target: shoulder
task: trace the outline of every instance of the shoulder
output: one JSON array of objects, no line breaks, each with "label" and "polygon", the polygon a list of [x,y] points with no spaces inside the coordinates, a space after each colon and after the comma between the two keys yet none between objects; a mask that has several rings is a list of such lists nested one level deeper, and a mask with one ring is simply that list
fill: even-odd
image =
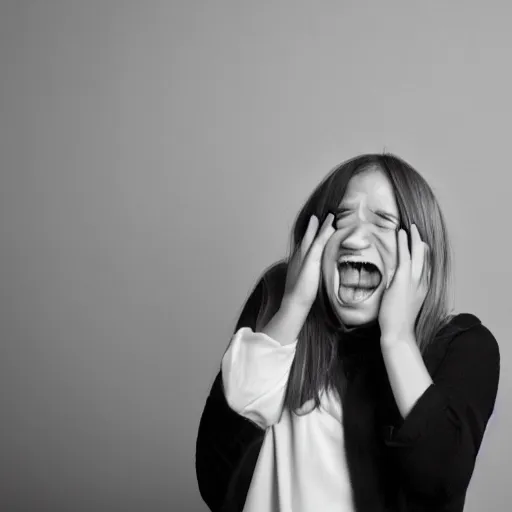
[{"label": "shoulder", "polygon": [[268,287],[277,286],[284,286],[286,277],[287,265],[286,260],[280,260],[265,269],[262,275],[261,279]]},{"label": "shoulder", "polygon": [[469,313],[460,313],[453,316],[447,325],[441,329],[434,340],[433,347],[432,357],[440,362],[446,359],[460,361],[461,366],[467,365],[486,364],[499,365],[500,357],[499,345],[496,339],[488,327],[486,327],[476,315]]},{"label": "shoulder", "polygon": [[281,260],[266,268],[263,272],[258,282],[258,286],[260,286],[263,300],[270,300],[273,302],[279,303],[284,293],[286,279],[287,265],[286,260]]},{"label": "shoulder", "polygon": [[452,323],[453,334],[450,346],[464,348],[464,347],[479,351],[495,352],[499,354],[499,346],[496,339],[488,327],[485,326],[478,317],[470,313],[461,313],[452,317],[451,325]]},{"label": "shoulder", "polygon": [[245,326],[250,327],[254,330],[258,329],[260,325],[269,319],[274,312],[277,311],[284,293],[287,265],[286,261],[282,260],[267,267],[261,274],[252,290],[248,295],[244,305],[241,309],[238,321],[235,327],[234,332]]}]

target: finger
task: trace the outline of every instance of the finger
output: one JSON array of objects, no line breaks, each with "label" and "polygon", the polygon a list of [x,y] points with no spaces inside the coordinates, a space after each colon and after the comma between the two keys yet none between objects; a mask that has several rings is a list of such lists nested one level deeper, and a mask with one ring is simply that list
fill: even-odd
[{"label": "finger", "polygon": [[319,223],[318,219],[314,214],[310,218],[306,232],[302,240],[301,245],[301,251],[302,255],[306,254],[314,239],[318,228],[318,223]]},{"label": "finger", "polygon": [[335,230],[332,224],[334,219],[334,214],[329,212],[324,220],[320,233],[317,238],[323,247],[324,246],[332,234]]},{"label": "finger", "polygon": [[334,219],[334,215],[332,213],[328,213],[326,217],[318,235],[314,241],[311,246],[310,252],[313,252],[315,258],[320,258],[320,257],[327,242],[332,235],[335,231],[335,228],[331,225]]},{"label": "finger", "polygon": [[408,269],[410,269],[410,255],[408,247],[407,234],[404,228],[398,231],[398,261],[397,266],[396,273],[403,272]]},{"label": "finger", "polygon": [[421,278],[423,270],[425,258],[425,245],[422,241],[417,227],[414,223],[411,226],[411,275],[415,280],[419,281]]},{"label": "finger", "polygon": [[431,275],[431,252],[429,246],[424,242],[424,265],[422,271],[421,278],[423,283],[428,287],[430,283]]}]

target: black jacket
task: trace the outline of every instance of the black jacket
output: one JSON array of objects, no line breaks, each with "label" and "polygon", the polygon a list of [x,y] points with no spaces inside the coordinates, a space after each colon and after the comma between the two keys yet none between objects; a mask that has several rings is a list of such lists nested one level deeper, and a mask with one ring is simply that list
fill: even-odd
[{"label": "black jacket", "polygon": [[[448,325],[441,329],[423,357],[434,383],[424,392],[404,421],[400,415],[390,387],[383,361],[377,332],[371,329],[362,335],[343,340],[348,348],[348,388],[343,402],[343,428],[348,469],[352,485],[356,511],[362,512],[459,512],[463,510],[466,493],[486,426],[494,407],[498,386],[500,367],[499,347],[493,335],[474,315],[464,313],[455,316]],[[243,507],[262,443],[265,431],[229,408],[223,393],[221,373],[219,371],[214,382],[200,421],[196,446],[196,472],[201,496],[212,511],[241,512]],[[255,320],[266,288],[261,280],[246,303],[235,330],[245,325],[255,330]],[[283,291],[285,267],[281,265],[272,269],[274,283]]]}]

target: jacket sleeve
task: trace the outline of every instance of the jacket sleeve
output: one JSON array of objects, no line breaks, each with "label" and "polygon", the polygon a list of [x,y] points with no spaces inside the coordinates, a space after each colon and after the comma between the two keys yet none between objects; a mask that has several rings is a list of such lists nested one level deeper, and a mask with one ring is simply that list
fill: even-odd
[{"label": "jacket sleeve", "polygon": [[440,366],[433,378],[433,382],[415,404],[401,425],[386,435],[385,444],[392,450],[405,491],[423,496],[427,499],[447,498],[465,493],[469,484],[487,423],[494,408],[500,373],[500,356],[498,344],[491,332],[484,325],[480,324],[456,336],[451,342]]},{"label": "jacket sleeve", "polygon": [[[225,505],[228,493],[236,494],[229,499],[234,502],[240,491],[229,490],[236,478],[239,486],[247,488],[265,431],[255,423],[235,412],[228,404],[224,394],[221,371],[219,370],[212,386],[200,419],[196,443],[195,467],[199,490],[202,498],[211,511],[215,512],[227,509]],[[271,299],[275,302],[269,304],[270,315],[279,301],[285,269],[281,263],[267,271],[258,282],[243,307],[235,328],[235,332],[244,327],[255,329],[262,303]],[[238,506],[233,506],[233,510],[238,510]]]}]

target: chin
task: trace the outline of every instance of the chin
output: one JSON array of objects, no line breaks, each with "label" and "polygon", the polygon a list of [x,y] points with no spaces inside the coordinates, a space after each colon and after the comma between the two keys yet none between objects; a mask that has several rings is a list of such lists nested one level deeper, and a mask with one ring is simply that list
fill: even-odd
[{"label": "chin", "polygon": [[340,311],[337,308],[336,313],[340,320],[348,328],[368,325],[374,323],[378,318],[378,314],[368,314],[367,312],[357,311]]}]

